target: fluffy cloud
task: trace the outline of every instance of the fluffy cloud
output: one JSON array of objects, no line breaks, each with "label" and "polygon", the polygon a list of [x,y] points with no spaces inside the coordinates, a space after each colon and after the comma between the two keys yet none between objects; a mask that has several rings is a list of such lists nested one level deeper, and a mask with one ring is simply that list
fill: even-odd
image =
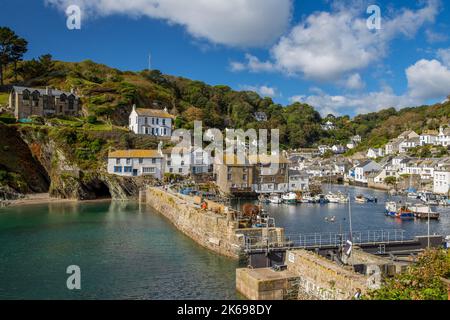
[{"label": "fluffy cloud", "polygon": [[245,59],[246,57],[246,61],[245,63],[233,61],[230,64],[231,70],[236,72],[239,71],[247,70],[251,72],[268,72],[275,71],[276,69],[275,65],[272,63],[268,61],[264,62],[261,61],[256,57],[250,54],[246,54]]},{"label": "fluffy cloud", "polygon": [[[317,12],[310,15],[303,21],[297,25],[271,49],[271,53],[273,62],[258,62],[272,64],[278,70],[288,74],[300,74],[307,78],[322,81],[339,81],[379,60],[385,56],[390,42],[400,35],[409,37],[413,37],[420,28],[427,23],[433,22],[439,11],[440,0],[427,0],[425,6],[417,10],[403,9],[390,17],[382,16],[382,29],[374,32],[367,28],[367,17],[361,15],[361,6],[354,8],[348,5],[335,6],[333,12]],[[246,68],[253,71],[259,71],[252,67],[250,63],[246,63]]]},{"label": "fluffy cloud", "polygon": [[171,0],[44,0],[47,4],[55,6],[64,11],[70,5],[79,5],[86,16],[107,16],[117,14],[128,15],[134,17],[140,17],[144,16],[164,20],[171,24],[183,25],[189,33],[197,38],[206,39],[214,43],[241,47],[264,46],[274,41],[287,29],[291,16],[292,5],[291,0],[193,0],[186,1]]},{"label": "fluffy cloud", "polygon": [[395,94],[391,87],[386,86],[379,91],[366,93],[343,95],[330,95],[320,90],[315,89],[312,95],[297,95],[290,98],[291,102],[297,101],[307,103],[318,108],[320,112],[324,115],[331,113],[337,115],[353,110],[357,114],[371,112],[390,107],[396,108],[421,105],[431,100],[437,100],[442,101],[444,97],[450,94],[450,68],[444,65],[439,61],[421,59],[405,70],[408,83],[408,90],[402,95]]},{"label": "fluffy cloud", "polygon": [[277,91],[276,88],[270,87],[265,85],[259,86],[241,85],[243,86],[240,86],[242,90],[248,91],[252,91],[256,92],[262,96],[265,97],[274,97],[277,95]]},{"label": "fluffy cloud", "polygon": [[406,73],[408,81],[408,86],[411,97],[424,100],[430,99],[434,99],[438,97],[444,97],[450,94],[450,69],[436,60],[428,60],[422,59],[406,70]]},{"label": "fluffy cloud", "polygon": [[365,84],[360,75],[361,74],[356,73],[351,75],[345,80],[344,86],[349,89],[353,90],[357,90],[361,89],[365,87]]}]

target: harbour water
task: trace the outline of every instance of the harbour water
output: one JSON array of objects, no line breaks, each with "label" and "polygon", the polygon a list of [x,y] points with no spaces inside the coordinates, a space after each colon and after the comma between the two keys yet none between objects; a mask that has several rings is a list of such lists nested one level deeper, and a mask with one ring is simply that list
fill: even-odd
[{"label": "harbour water", "polygon": [[[126,204],[114,202],[96,202],[94,203],[68,203],[14,207],[0,209],[0,299],[234,299],[239,298],[235,291],[235,274],[236,262],[205,250],[180,232],[163,217],[144,206],[140,208],[138,204],[132,203]],[[66,268],[70,265],[78,265],[81,269],[81,290],[69,291],[66,286],[67,275]]]},{"label": "harbour water", "polygon": [[[0,299],[233,299],[240,298],[235,291],[235,270],[237,262],[212,253],[198,245],[180,232],[163,217],[150,208],[133,203],[106,202],[87,203],[58,203],[5,208],[0,210]],[[267,210],[275,217],[277,226],[286,227],[286,234],[338,232],[340,228],[348,231],[348,204],[331,204],[325,205],[311,204],[283,205],[267,205]],[[386,193],[363,188],[332,186],[332,190],[350,193],[352,199],[355,194],[364,193],[378,198],[378,204],[357,204],[352,202],[352,221],[354,231],[392,229],[405,230],[406,236],[427,235],[427,221],[400,221],[384,216],[384,203],[388,198]],[[66,268],[70,265],[78,265],[81,269],[81,291],[71,291],[66,288]],[[444,235],[450,235],[450,209],[442,211],[440,221],[431,221],[430,232]],[[336,216],[335,223],[326,222],[325,217]]]}]

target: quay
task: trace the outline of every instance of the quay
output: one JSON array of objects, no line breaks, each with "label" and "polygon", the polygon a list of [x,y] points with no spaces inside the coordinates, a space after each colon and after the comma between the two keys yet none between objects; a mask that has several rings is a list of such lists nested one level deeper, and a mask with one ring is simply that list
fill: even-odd
[{"label": "quay", "polygon": [[[331,233],[302,235],[286,235],[284,228],[269,224],[255,226],[240,212],[231,209],[223,204],[150,186],[141,196],[141,201],[149,205],[169,220],[175,227],[200,245],[223,256],[239,260],[239,267],[236,271],[236,289],[248,299],[259,300],[275,299],[286,300],[305,300],[316,299],[344,300],[351,299],[357,293],[363,293],[379,287],[383,278],[404,271],[407,266],[414,262],[415,256],[428,246],[439,247],[443,245],[443,236],[436,236],[407,238],[402,230],[355,231],[350,234],[345,232],[338,234]],[[346,255],[348,240],[352,242],[351,255]],[[208,205],[204,209],[200,204],[204,202]]]}]

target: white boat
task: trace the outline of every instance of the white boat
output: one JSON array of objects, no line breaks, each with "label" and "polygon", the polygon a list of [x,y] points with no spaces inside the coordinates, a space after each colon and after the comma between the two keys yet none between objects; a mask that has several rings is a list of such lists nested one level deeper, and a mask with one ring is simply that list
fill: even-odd
[{"label": "white boat", "polygon": [[270,203],[275,204],[281,204],[282,202],[282,198],[277,195],[271,195],[269,198]]},{"label": "white boat", "polygon": [[414,219],[414,215],[412,211],[407,208],[406,206],[402,206],[401,204],[397,204],[396,202],[390,201],[392,202],[387,202],[385,206],[385,214],[390,217],[398,218],[403,220],[407,220]]},{"label": "white boat", "polygon": [[339,203],[340,201],[340,197],[337,195],[330,192],[324,197],[330,202],[328,203]]},{"label": "white boat", "polygon": [[282,197],[283,202],[291,204],[295,204],[297,201],[297,197],[296,193],[292,192],[288,192],[290,193],[283,194]]},{"label": "white boat", "polygon": [[413,192],[409,192],[407,195],[408,198],[413,199],[418,199],[419,195],[417,193]]},{"label": "white boat", "polygon": [[367,201],[367,199],[362,195],[359,195],[355,196],[355,202],[360,203],[366,203]]},{"label": "white boat", "polygon": [[417,218],[424,219],[428,219],[428,215],[430,219],[439,219],[440,215],[436,210],[429,206],[422,204],[408,204],[408,209],[413,212],[414,216]]},{"label": "white boat", "polygon": [[304,195],[300,201],[302,203],[313,203],[315,202],[314,197],[313,197],[310,195]]}]

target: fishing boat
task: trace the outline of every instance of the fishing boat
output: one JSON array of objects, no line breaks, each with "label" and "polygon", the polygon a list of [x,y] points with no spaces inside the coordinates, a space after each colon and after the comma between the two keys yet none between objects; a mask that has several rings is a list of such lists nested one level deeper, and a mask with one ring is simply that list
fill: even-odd
[{"label": "fishing boat", "polygon": [[379,200],[375,197],[371,196],[366,196],[365,199],[366,197],[366,202],[373,203],[377,203],[378,201]]},{"label": "fishing boat", "polygon": [[269,198],[270,203],[275,204],[281,204],[282,202],[282,198],[275,194],[272,194]]},{"label": "fishing boat", "polygon": [[340,197],[338,195],[331,192],[329,192],[325,197],[328,201],[330,203],[339,203],[340,201]]},{"label": "fishing boat", "polygon": [[436,220],[439,219],[440,215],[436,210],[426,205],[422,204],[410,204],[409,206],[408,204],[408,209],[413,213],[416,218],[423,219],[432,219]]},{"label": "fishing boat", "polygon": [[435,194],[434,194],[430,192],[423,192],[420,197],[420,200],[425,203],[429,205],[434,205],[432,206],[439,205],[439,202]]},{"label": "fishing boat", "polygon": [[307,194],[303,195],[303,196],[300,201],[302,203],[315,203],[315,201],[314,196],[313,198],[310,194]]},{"label": "fishing boat", "polygon": [[391,201],[392,202],[387,202],[385,207],[387,216],[397,218],[404,220],[409,220],[414,219],[414,215],[412,211],[410,210],[405,206],[399,205],[395,202]]},{"label": "fishing boat", "polygon": [[290,192],[282,195],[282,199],[284,203],[293,204],[297,203],[297,194],[293,192]]}]

